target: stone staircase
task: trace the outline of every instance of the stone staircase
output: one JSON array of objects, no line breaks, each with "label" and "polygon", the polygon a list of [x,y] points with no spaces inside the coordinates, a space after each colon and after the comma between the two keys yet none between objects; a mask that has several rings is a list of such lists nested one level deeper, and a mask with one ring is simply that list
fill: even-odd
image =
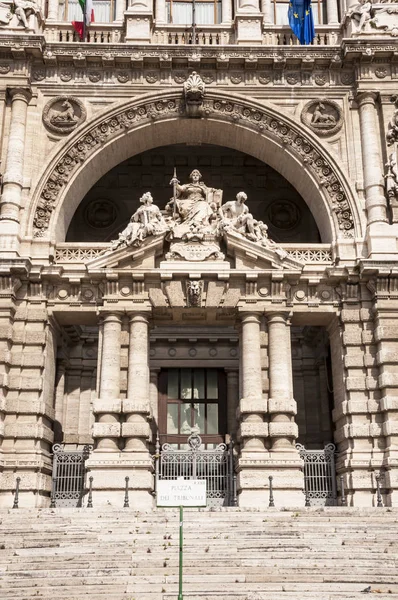
[{"label": "stone staircase", "polygon": [[[342,600],[348,598],[365,598],[363,590],[371,586],[370,594],[379,598],[398,599],[398,509],[311,508],[294,511],[272,509],[259,511],[229,508],[217,510],[185,509],[184,514],[184,600]],[[37,598],[48,600],[178,600],[178,584],[179,512],[173,509],[162,509],[151,512],[137,512],[132,509],[21,509],[0,511],[0,600],[31,600]]]}]

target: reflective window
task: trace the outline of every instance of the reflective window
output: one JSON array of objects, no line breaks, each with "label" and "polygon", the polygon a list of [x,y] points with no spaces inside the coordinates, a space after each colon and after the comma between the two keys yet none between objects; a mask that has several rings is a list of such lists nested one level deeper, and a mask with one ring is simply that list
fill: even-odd
[{"label": "reflective window", "polygon": [[[191,27],[193,20],[192,1],[166,0],[167,20],[169,23]],[[195,23],[198,25],[208,25],[221,23],[221,1],[215,0],[203,0],[195,2]]]}]

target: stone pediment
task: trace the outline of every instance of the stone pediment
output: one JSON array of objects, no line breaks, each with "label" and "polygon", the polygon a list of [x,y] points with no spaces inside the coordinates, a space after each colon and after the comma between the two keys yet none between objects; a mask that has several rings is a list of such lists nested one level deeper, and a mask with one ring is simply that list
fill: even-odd
[{"label": "stone pediment", "polygon": [[126,246],[113,250],[106,251],[101,255],[91,260],[86,263],[86,269],[90,272],[100,269],[123,269],[130,270],[133,268],[154,268],[156,259],[164,253],[164,241],[166,233],[152,236],[145,239],[139,247],[135,246]]},{"label": "stone pediment", "polygon": [[287,254],[282,248],[272,243],[268,246],[261,245],[260,243],[251,241],[244,237],[230,230],[224,233],[224,238],[227,249],[227,255],[235,260],[235,268],[243,268],[269,270],[277,269],[289,270],[302,271],[304,267],[304,263],[290,257]]}]

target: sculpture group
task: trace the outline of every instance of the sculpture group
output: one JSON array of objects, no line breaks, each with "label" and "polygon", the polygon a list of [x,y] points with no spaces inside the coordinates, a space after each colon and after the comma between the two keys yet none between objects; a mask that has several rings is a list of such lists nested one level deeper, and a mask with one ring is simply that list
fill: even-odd
[{"label": "sculpture group", "polygon": [[263,222],[255,219],[246,204],[247,196],[245,192],[239,192],[235,199],[222,204],[222,190],[209,187],[203,182],[201,173],[195,168],[190,175],[190,182],[181,185],[175,173],[170,183],[173,187],[173,196],[162,211],[154,204],[151,192],[146,192],[140,199],[141,205],[132,216],[128,225],[111,244],[109,252],[124,247],[132,246],[139,247],[147,237],[164,234],[175,247],[185,243],[210,244],[210,250],[206,258],[220,258],[221,254],[217,250],[217,243],[223,236],[230,234],[240,237],[274,251],[281,261],[287,253],[268,237],[268,226]]}]

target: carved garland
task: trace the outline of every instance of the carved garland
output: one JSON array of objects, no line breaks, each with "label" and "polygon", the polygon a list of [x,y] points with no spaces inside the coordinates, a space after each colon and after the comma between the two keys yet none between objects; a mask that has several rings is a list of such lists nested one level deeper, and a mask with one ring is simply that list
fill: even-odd
[{"label": "carved garland", "polygon": [[[106,119],[81,136],[57,163],[43,188],[34,219],[34,237],[44,237],[59,196],[75,170],[83,162],[101,145],[115,137],[123,130],[129,130],[137,125],[170,116],[185,116],[185,107],[182,99],[168,99],[146,102],[139,106],[124,109],[121,113]],[[302,132],[297,132],[289,125],[257,108],[251,108],[239,102],[231,101],[206,99],[203,104],[203,116],[208,117],[215,117],[235,123],[239,122],[260,132],[268,131],[285,145],[289,145],[302,159],[303,163],[314,173],[318,181],[328,192],[339,228],[345,237],[354,237],[353,217],[344,188],[329,164]]]}]

